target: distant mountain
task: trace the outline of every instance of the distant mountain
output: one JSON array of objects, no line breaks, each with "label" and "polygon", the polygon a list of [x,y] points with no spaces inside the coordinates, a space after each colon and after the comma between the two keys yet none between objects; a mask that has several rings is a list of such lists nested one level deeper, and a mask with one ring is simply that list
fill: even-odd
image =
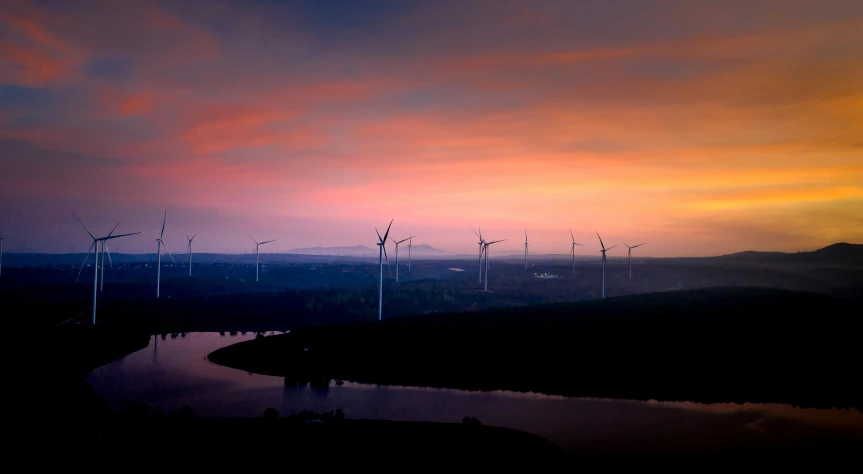
[{"label": "distant mountain", "polygon": [[859,259],[863,258],[863,244],[836,243],[817,250],[806,252],[788,252],[766,251],[743,251],[720,256],[720,258],[771,258],[795,256],[807,258],[814,258],[835,260],[840,259]]},{"label": "distant mountain", "polygon": [[432,247],[427,244],[419,244],[417,245],[413,245],[411,250],[412,254],[417,255],[446,255],[448,252]]},{"label": "distant mountain", "polygon": [[291,250],[291,253],[295,254],[310,255],[322,255],[335,256],[339,255],[344,256],[360,256],[364,257],[373,256],[377,256],[378,252],[377,248],[372,248],[362,245],[356,245],[358,246],[346,247],[323,247],[299,248]]},{"label": "distant mountain", "polygon": [[[290,252],[294,254],[311,255],[346,256],[369,257],[378,257],[378,249],[362,245],[350,247],[318,247],[294,249]],[[422,256],[441,256],[446,255],[448,253],[427,244],[417,244],[412,246],[411,251],[411,255]],[[407,246],[402,243],[400,250],[405,251]],[[387,248],[392,249],[392,244],[389,244]]]},{"label": "distant mountain", "polygon": [[843,259],[859,259],[863,258],[863,244],[836,243],[809,253],[825,257]]}]

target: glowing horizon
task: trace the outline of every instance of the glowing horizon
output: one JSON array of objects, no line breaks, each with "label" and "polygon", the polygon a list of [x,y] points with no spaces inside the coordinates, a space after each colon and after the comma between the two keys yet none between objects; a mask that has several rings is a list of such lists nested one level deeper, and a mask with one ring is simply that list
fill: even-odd
[{"label": "glowing horizon", "polygon": [[166,244],[172,249],[185,249],[185,234],[196,234],[196,253],[240,253],[251,247],[246,231],[260,240],[280,239],[267,253],[306,247],[375,246],[375,231],[394,218],[393,235],[450,252],[469,255],[477,250],[471,224],[492,239],[510,239],[497,252],[523,249],[523,231],[529,232],[532,253],[565,254],[570,248],[569,227],[581,245],[576,254],[599,256],[595,230],[608,242],[649,242],[637,251],[640,257],[720,255],[744,250],[786,251],[811,250],[837,242],[863,241],[863,3],[838,0],[817,2],[660,2],[494,1],[244,2],[217,0],[113,2],[92,0],[77,2],[15,2],[0,12],[0,229],[6,251],[85,252],[90,240],[68,211],[73,209],[95,233],[110,229],[121,218],[121,231],[143,233],[118,244],[117,252],[140,253],[155,239],[167,208]]}]

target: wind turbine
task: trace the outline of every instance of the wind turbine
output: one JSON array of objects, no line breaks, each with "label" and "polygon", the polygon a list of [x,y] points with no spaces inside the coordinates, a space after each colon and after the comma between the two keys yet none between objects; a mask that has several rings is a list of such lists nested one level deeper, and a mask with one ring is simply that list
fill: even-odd
[{"label": "wind turbine", "polygon": [[575,246],[584,246],[584,245],[576,243],[574,240],[574,236],[570,228],[571,237],[572,241],[571,253],[572,257],[572,269],[573,275],[575,272],[575,262],[574,258]]},{"label": "wind turbine", "polygon": [[487,242],[483,245],[485,256],[485,281],[484,292],[487,292],[488,276],[488,247],[493,244],[501,242],[507,240],[505,239],[497,241]]},{"label": "wind turbine", "polygon": [[597,231],[597,235],[600,241],[602,248],[601,253],[602,251],[602,298],[605,299],[605,279],[606,257],[606,251],[615,248],[617,245],[607,248],[606,249]]},{"label": "wind turbine", "polygon": [[186,237],[188,241],[188,245],[187,249],[189,256],[189,276],[193,275],[192,274],[192,242],[196,235],[196,234],[189,238],[186,234]]},{"label": "wind turbine", "polygon": [[482,256],[483,256],[485,240],[481,237],[481,227],[478,234],[476,230],[474,230],[471,225],[471,229],[472,229],[479,239],[478,245],[479,247],[479,254],[478,258],[479,270],[479,283],[483,283],[483,273]]},{"label": "wind turbine", "polygon": [[[412,236],[408,238],[409,244],[409,271],[411,271],[411,254],[412,242],[412,238],[416,236],[414,235],[412,235]],[[1,248],[0,248],[1,251],[3,249]],[[1,255],[0,255],[1,258],[3,256]]]},{"label": "wind turbine", "polygon": [[176,263],[163,241],[163,237],[165,228],[166,218],[166,210],[163,220],[163,224],[161,232],[160,237],[156,239],[157,245],[157,280],[156,297],[159,298],[160,294],[160,281],[161,259],[161,250],[164,246],[166,252],[174,263]]},{"label": "wind turbine", "polygon": [[93,241],[83,263],[79,270],[78,278],[76,276],[76,283],[80,276],[81,272],[89,257],[89,253],[92,248],[94,255],[94,277],[92,314],[91,323],[95,325],[96,321],[97,293],[99,278],[99,264],[98,245],[100,242],[104,245],[105,241],[126,236],[140,234],[140,232],[117,235],[113,235],[113,233],[119,225],[119,221],[107,236],[96,238],[76,215],[72,213],[88,234]]},{"label": "wind turbine", "polygon": [[399,280],[399,248],[399,244],[409,240],[414,236],[411,236],[411,237],[398,241],[391,239],[395,244],[396,250],[396,282],[400,281]]},{"label": "wind turbine", "polygon": [[103,240],[101,243],[102,248],[101,253],[101,273],[99,287],[99,292],[103,291],[104,279],[104,270],[105,266],[104,263],[105,255],[107,252],[109,263],[112,267],[112,263],[109,249],[108,248],[107,241]]},{"label": "wind turbine", "polygon": [[525,228],[525,258],[524,256],[525,271],[527,270],[527,266],[528,248],[528,240],[526,230]]},{"label": "wind turbine", "polygon": [[256,246],[256,282],[259,282],[258,278],[259,256],[259,249],[260,245],[263,245],[272,242],[276,241],[278,239],[269,240],[271,241],[257,242],[252,236],[247,233],[248,236],[255,242]]},{"label": "wind turbine", "polygon": [[383,258],[386,257],[386,252],[385,245],[391,225],[394,219],[392,219],[383,237],[381,237],[375,226],[375,228],[379,241],[377,244],[379,247],[380,283],[379,281],[379,295],[378,318],[379,322],[382,318],[382,296],[383,274]]},{"label": "wind turbine", "polygon": [[624,244],[628,249],[629,271],[629,278],[631,281],[632,277],[631,256],[631,250],[646,244],[644,243],[639,244],[632,246],[630,246],[623,242]]}]

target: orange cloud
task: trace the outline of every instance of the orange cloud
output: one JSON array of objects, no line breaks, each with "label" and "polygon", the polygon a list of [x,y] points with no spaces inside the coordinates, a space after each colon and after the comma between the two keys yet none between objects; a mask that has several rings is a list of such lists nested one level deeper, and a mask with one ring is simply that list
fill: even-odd
[{"label": "orange cloud", "polygon": [[133,94],[126,97],[121,103],[119,109],[120,117],[128,117],[145,113],[152,108],[152,95],[149,91],[138,94]]},{"label": "orange cloud", "polygon": [[41,26],[30,19],[18,16],[0,14],[0,20],[5,21],[17,27],[20,32],[26,37],[49,49],[55,50],[64,53],[72,53],[71,49],[62,41],[50,34]]},{"label": "orange cloud", "polygon": [[50,34],[40,25],[33,20],[23,17],[6,14],[0,16],[0,26],[4,22],[13,26],[17,34],[6,40],[0,40],[0,83],[6,83],[29,86],[38,86],[67,76],[82,61],[84,54],[71,48],[61,40]]},{"label": "orange cloud", "polygon": [[271,145],[298,147],[311,146],[319,142],[316,136],[306,128],[296,126],[287,123],[298,115],[298,111],[285,111],[254,107],[237,104],[207,104],[197,106],[185,131],[181,133],[179,139],[191,147],[195,153],[216,153],[238,147],[257,147]]}]

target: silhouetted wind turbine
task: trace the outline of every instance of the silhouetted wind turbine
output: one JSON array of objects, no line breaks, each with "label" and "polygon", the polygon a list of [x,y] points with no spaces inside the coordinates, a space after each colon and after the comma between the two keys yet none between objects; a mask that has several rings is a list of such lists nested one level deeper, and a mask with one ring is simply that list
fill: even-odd
[{"label": "silhouetted wind turbine", "polygon": [[104,262],[105,254],[107,254],[108,260],[112,268],[112,263],[109,248],[106,240],[103,240],[101,246],[102,244],[102,256],[101,261],[102,269],[101,267],[100,285],[99,283],[100,288],[99,292],[103,291],[104,279],[104,269],[105,267]]},{"label": "silhouetted wind turbine", "polygon": [[527,265],[528,247],[528,240],[526,230],[525,228],[525,253],[524,260],[525,270],[527,270]]},{"label": "silhouetted wind turbine", "polygon": [[488,247],[493,244],[501,242],[507,240],[505,239],[502,240],[489,242],[484,243],[485,263],[485,282],[484,291],[487,292],[488,276]]},{"label": "silhouetted wind turbine", "polygon": [[189,238],[186,234],[186,237],[188,241],[188,246],[187,250],[189,255],[189,276],[193,275],[192,274],[192,242],[196,235],[196,234]]},{"label": "silhouetted wind turbine", "polygon": [[602,251],[602,298],[605,299],[605,279],[606,257],[606,251],[615,248],[617,245],[607,248],[606,249],[597,231],[597,235],[600,241],[602,248],[601,253]]},{"label": "silhouetted wind turbine", "polygon": [[416,236],[414,235],[413,235],[408,239],[409,243],[409,271],[411,271],[411,254],[412,242],[412,238]]},{"label": "silhouetted wind turbine", "polygon": [[399,280],[399,244],[412,238],[412,235],[411,237],[398,241],[391,239],[395,244],[396,250],[396,282],[400,281]]},{"label": "silhouetted wind turbine", "polygon": [[163,239],[166,221],[166,210],[163,220],[163,224],[161,232],[160,237],[156,239],[157,245],[157,286],[156,297],[159,298],[160,296],[160,282],[161,260],[161,250],[164,246],[166,252],[174,263],[176,263],[163,241]]},{"label": "silhouetted wind turbine", "polygon": [[104,237],[96,238],[76,215],[72,213],[73,215],[84,228],[93,241],[90,247],[79,271],[78,277],[76,277],[76,283],[80,276],[81,272],[89,257],[90,248],[94,251],[94,275],[93,298],[92,314],[91,323],[96,324],[97,293],[99,278],[99,263],[98,246],[100,242],[104,243],[105,241],[126,236],[140,234],[140,232],[117,235],[112,235],[119,225],[119,221],[108,235]]},{"label": "silhouetted wind turbine", "polygon": [[479,283],[483,283],[483,269],[482,258],[484,250],[484,246],[485,242],[481,235],[481,228],[479,229],[479,233],[475,230],[471,227],[471,228],[477,236],[479,240],[478,244],[479,248],[478,262],[479,266]]},{"label": "silhouetted wind turbine", "polygon": [[574,258],[575,246],[584,246],[584,245],[576,243],[574,240],[574,236],[570,228],[571,237],[572,241],[571,253],[572,259],[572,269],[573,275],[575,272],[575,262]]},{"label": "silhouetted wind turbine", "polygon": [[272,242],[276,241],[278,239],[269,240],[271,241],[257,242],[251,235],[247,234],[256,244],[256,282],[259,282],[258,278],[259,256],[259,249],[260,245],[263,245]]},{"label": "silhouetted wind turbine", "polygon": [[632,277],[631,255],[631,250],[646,244],[644,243],[639,244],[632,246],[630,246],[623,242],[624,244],[628,249],[629,271],[629,278],[631,281]]},{"label": "silhouetted wind turbine", "polygon": [[392,223],[395,219],[392,219],[388,226],[384,236],[382,238],[375,226],[375,230],[379,240],[377,244],[379,247],[379,263],[380,269],[379,292],[378,321],[382,320],[382,296],[383,274],[383,260],[386,256],[386,252],[385,245]]}]

